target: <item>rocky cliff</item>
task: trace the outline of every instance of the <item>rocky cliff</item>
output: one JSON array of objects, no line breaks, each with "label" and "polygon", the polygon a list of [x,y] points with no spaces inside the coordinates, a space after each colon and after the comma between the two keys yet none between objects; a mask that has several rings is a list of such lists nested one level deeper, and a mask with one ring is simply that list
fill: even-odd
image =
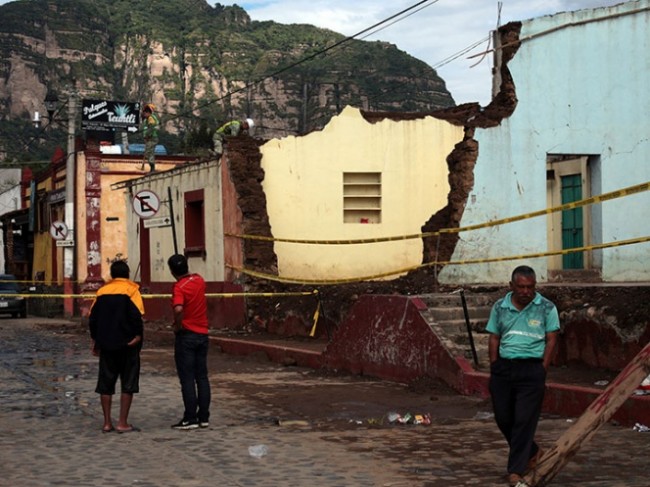
[{"label": "rocky cliff", "polygon": [[[0,6],[0,129],[11,140],[11,131],[28,131],[34,111],[44,112],[43,101],[49,88],[54,89],[63,100],[74,90],[82,98],[153,102],[159,107],[167,133],[181,136],[201,128],[208,132],[227,119],[248,116],[256,120],[256,135],[264,138],[303,133],[322,128],[330,118],[348,104],[370,110],[395,111],[429,111],[455,105],[443,82],[431,67],[386,43],[353,40],[339,44],[345,37],[337,33],[307,25],[284,25],[271,22],[254,22],[241,7],[212,6],[203,0],[20,0]],[[26,156],[10,153],[17,148],[0,137],[0,146],[8,150],[7,159]]]}]

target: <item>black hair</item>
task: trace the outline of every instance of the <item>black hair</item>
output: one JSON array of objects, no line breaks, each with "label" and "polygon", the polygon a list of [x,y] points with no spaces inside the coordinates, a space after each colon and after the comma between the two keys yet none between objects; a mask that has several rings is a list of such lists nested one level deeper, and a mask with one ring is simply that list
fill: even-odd
[{"label": "black hair", "polygon": [[185,256],[181,254],[175,254],[168,258],[168,266],[171,272],[175,276],[182,276],[189,273],[187,260]]},{"label": "black hair", "polygon": [[124,278],[128,279],[130,274],[130,270],[128,264],[123,260],[117,260],[111,264],[110,270],[110,274],[112,278]]},{"label": "black hair", "polygon": [[512,273],[511,280],[513,283],[515,280],[516,276],[531,277],[535,280],[536,276],[534,269],[530,267],[525,265],[522,265],[515,268]]}]

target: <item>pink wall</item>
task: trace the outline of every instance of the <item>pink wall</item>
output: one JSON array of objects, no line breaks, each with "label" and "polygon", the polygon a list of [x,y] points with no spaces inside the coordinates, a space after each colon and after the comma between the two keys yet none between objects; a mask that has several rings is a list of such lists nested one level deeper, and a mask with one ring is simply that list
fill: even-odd
[{"label": "pink wall", "polygon": [[363,295],[355,304],[345,322],[339,326],[325,352],[324,359],[327,367],[345,369],[354,373],[401,381],[408,381],[422,376],[439,377],[452,385],[458,382],[459,369],[454,360],[437,338],[419,312],[412,298],[405,296],[379,296]]},{"label": "pink wall", "polygon": [[[405,383],[423,377],[438,378],[462,394],[489,398],[488,383],[490,374],[474,370],[473,365],[463,357],[452,357],[419,312],[419,301],[418,297],[400,296],[365,295],[360,297],[345,321],[340,325],[323,353],[322,366],[326,368],[344,370],[354,374],[366,375]],[[599,396],[603,391],[599,389],[554,383],[548,383],[544,403],[544,411],[569,417],[581,415]],[[650,425],[650,396],[631,396],[612,418],[624,425],[632,425],[637,422]]]}]

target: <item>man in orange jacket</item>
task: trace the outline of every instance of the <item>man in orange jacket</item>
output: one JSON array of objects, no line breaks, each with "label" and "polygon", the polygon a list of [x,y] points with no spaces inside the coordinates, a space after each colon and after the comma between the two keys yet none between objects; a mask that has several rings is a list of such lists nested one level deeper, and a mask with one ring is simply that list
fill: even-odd
[{"label": "man in orange jacket", "polygon": [[[130,269],[125,261],[115,261],[111,266],[110,271],[112,279],[98,290],[90,312],[89,323],[93,355],[99,355],[98,381],[95,392],[99,393],[104,417],[103,433],[115,432],[122,433],[138,431],[136,427],[128,423],[128,417],[134,393],[139,392],[140,354],[143,340],[143,321],[144,307],[138,285],[129,279]],[[111,416],[112,397],[115,393],[116,383],[119,376],[121,385],[120,414],[118,423],[114,428]]]}]

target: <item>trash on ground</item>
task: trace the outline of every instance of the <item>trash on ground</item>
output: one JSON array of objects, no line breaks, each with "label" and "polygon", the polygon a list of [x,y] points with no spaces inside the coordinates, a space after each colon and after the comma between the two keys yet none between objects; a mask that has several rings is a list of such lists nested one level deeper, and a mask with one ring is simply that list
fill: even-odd
[{"label": "trash on ground", "polygon": [[594,385],[599,386],[605,386],[609,384],[609,381],[605,380],[599,380],[594,383]]},{"label": "trash on ground", "polygon": [[387,414],[387,418],[390,423],[392,423],[396,421],[401,417],[399,413],[394,412],[390,412]]},{"label": "trash on ground", "polygon": [[407,412],[403,415],[394,412],[390,412],[387,416],[389,423],[408,424],[413,424],[417,425],[421,424],[426,425],[431,425],[431,418],[429,414],[412,414]]},{"label": "trash on ground", "polygon": [[303,420],[278,420],[278,425],[281,426],[285,427],[290,426],[298,426],[305,427],[303,426],[308,426],[311,424],[307,421]]},{"label": "trash on ground", "polygon": [[260,458],[268,454],[268,449],[266,445],[262,444],[258,444],[258,445],[249,446],[248,450],[250,456],[256,458]]},{"label": "trash on ground", "polygon": [[650,427],[647,426],[639,423],[636,423],[633,428],[634,431],[643,432],[650,432]]}]

